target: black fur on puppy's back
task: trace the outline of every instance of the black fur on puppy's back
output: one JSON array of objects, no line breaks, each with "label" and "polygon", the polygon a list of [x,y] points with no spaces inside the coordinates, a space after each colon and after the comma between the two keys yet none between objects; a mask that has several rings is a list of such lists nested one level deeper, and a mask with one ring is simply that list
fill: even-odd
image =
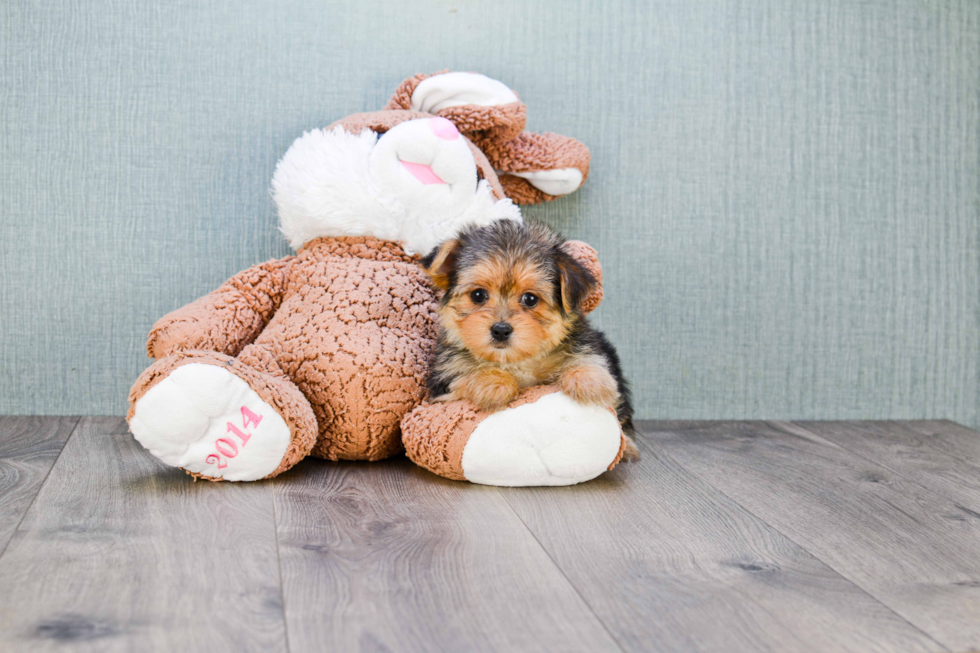
[{"label": "black fur on puppy's back", "polygon": [[450,384],[454,380],[452,376],[440,373],[437,362],[453,356],[457,356],[461,354],[460,350],[445,342],[445,338],[440,338],[433,353],[430,365],[430,372],[427,379],[427,387],[430,398],[437,398],[450,392]]},{"label": "black fur on puppy's back", "polygon": [[593,328],[586,318],[582,317],[578,323],[576,331],[569,334],[570,349],[575,353],[597,355],[605,359],[610,373],[616,381],[621,402],[617,409],[617,417],[627,435],[631,436],[635,432],[632,422],[633,413],[631,388],[622,371],[621,363],[617,351],[603,332]]}]

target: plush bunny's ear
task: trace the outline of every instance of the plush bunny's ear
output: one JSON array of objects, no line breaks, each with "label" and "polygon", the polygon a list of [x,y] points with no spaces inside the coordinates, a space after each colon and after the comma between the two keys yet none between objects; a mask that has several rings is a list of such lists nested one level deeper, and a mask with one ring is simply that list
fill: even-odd
[{"label": "plush bunny's ear", "polygon": [[433,74],[418,74],[403,81],[396,90],[385,109],[389,110],[396,109],[420,111],[438,115],[444,109],[466,105],[487,106],[499,106],[520,101],[517,94],[501,82],[478,73],[456,72],[441,71]]},{"label": "plush bunny's ear", "polygon": [[478,73],[444,72],[430,75],[420,74],[405,80],[398,88],[385,108],[407,110],[438,115],[452,121],[460,132],[473,139],[487,139],[501,141],[513,139],[523,130],[526,123],[526,108],[514,91],[501,82]]},{"label": "plush bunny's ear", "polygon": [[477,143],[485,153],[489,161],[499,173],[500,181],[506,195],[519,204],[534,204],[549,201],[577,190],[588,177],[590,160],[589,150],[584,144],[572,138],[553,133],[539,134],[524,132],[508,142],[481,140]]},{"label": "plush bunny's ear", "polygon": [[[500,190],[517,204],[535,204],[552,200],[572,192],[581,186],[588,176],[590,157],[588,148],[577,140],[553,133],[537,134],[523,131],[526,121],[526,108],[515,92],[501,82],[476,73],[442,71],[431,75],[419,74],[402,82],[384,109],[438,115],[448,119],[485,155],[488,162],[498,173]],[[492,179],[488,172],[484,172],[484,178]],[[491,182],[496,192],[499,185]]]},{"label": "plush bunny's ear", "polygon": [[477,73],[453,72],[426,78],[417,85],[411,95],[411,109],[436,114],[447,108],[467,105],[488,106],[495,106],[519,102],[517,94],[501,82]]}]

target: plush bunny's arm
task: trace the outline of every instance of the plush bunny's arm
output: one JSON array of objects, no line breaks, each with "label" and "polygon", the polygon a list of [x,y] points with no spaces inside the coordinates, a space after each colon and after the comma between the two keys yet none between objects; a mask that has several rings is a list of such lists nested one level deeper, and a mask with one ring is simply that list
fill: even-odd
[{"label": "plush bunny's arm", "polygon": [[286,288],[289,268],[294,256],[279,260],[272,260],[252,267],[235,275],[211,293],[162,317],[153,327],[148,337],[147,350],[149,356],[158,359],[179,351],[192,350],[209,350],[235,356],[257,336],[272,317],[279,306]]}]

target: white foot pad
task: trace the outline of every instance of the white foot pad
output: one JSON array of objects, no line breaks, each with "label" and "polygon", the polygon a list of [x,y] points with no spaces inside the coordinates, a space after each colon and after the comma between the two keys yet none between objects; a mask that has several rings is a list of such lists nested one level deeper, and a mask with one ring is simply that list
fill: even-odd
[{"label": "white foot pad", "polygon": [[576,484],[594,478],[606,470],[618,453],[621,442],[621,433],[617,418],[606,408],[580,405],[561,392],[547,395],[535,402],[497,412],[484,419],[474,430],[465,446],[462,457],[463,474],[470,482],[500,486],[552,486]]},{"label": "white foot pad", "polygon": [[154,455],[167,464],[205,475],[235,481],[257,480],[268,475],[279,466],[291,440],[289,428],[279,414],[253,391],[246,382],[222,367],[198,363],[182,365],[153,387],[137,402],[130,427],[137,440]]}]

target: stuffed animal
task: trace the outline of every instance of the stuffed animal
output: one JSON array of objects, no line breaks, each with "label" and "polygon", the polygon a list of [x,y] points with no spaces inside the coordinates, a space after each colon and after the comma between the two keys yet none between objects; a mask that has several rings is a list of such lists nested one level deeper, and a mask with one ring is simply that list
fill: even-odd
[{"label": "stuffed animal", "polygon": [[[130,393],[129,425],[137,440],[160,460],[203,479],[241,481],[275,477],[308,455],[335,460],[378,460],[406,451],[414,461],[444,477],[501,485],[569,484],[593,478],[619,460],[622,437],[612,411],[578,405],[552,388],[532,388],[505,410],[486,416],[468,404],[423,404],[428,363],[437,332],[435,294],[417,260],[465,226],[522,218],[516,204],[548,201],[577,189],[588,176],[589,152],[581,143],[561,135],[525,133],[525,108],[511,88],[475,73],[439,73],[406,79],[383,111],[354,115],[300,136],[279,161],[271,184],[282,231],[297,254],[259,264],[232,277],[213,292],[161,318],[149,333],[147,352],[155,361],[136,381]],[[571,246],[581,261],[600,275],[595,251],[583,244]]]}]

